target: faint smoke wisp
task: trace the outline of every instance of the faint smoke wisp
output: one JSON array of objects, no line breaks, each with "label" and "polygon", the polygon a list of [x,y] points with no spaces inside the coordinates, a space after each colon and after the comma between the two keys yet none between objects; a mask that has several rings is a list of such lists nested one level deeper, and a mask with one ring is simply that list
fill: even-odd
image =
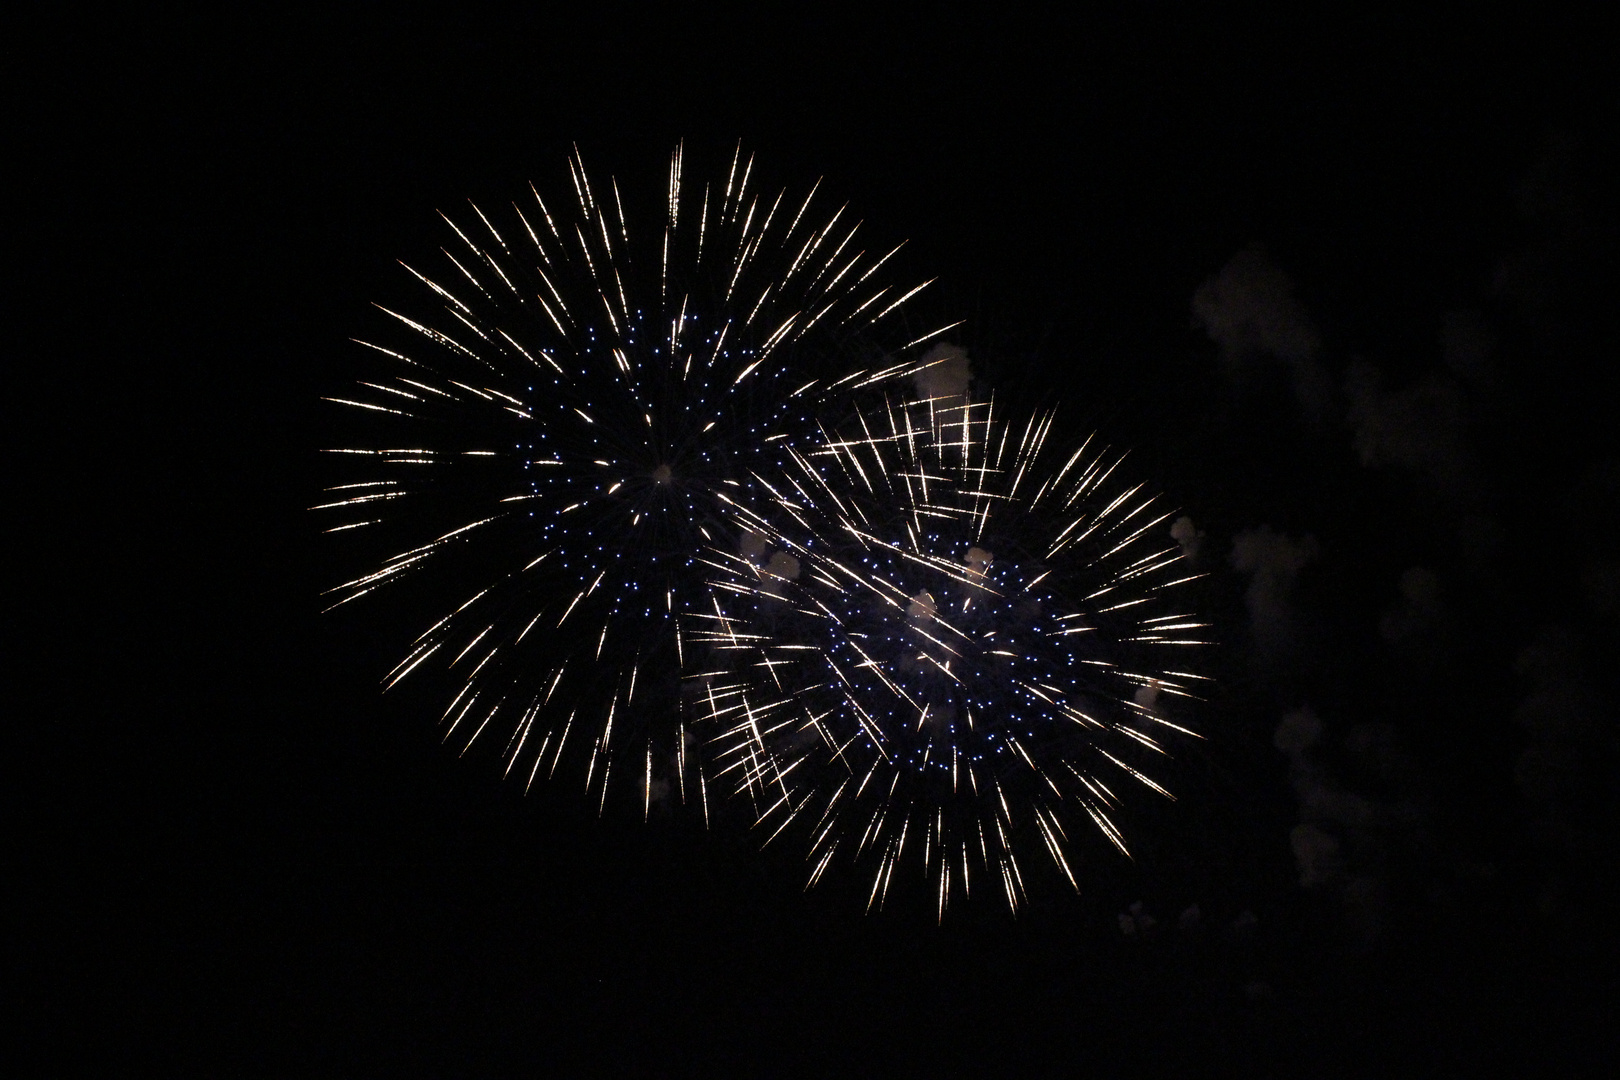
[{"label": "faint smoke wisp", "polygon": [[1332,383],[1318,357],[1323,346],[1319,332],[1296,298],[1293,280],[1258,248],[1250,247],[1233,256],[1220,271],[1197,287],[1192,300],[1193,319],[1219,347],[1230,374],[1237,374],[1244,363],[1266,356],[1280,362],[1287,370],[1296,397],[1303,410],[1312,417],[1323,417],[1332,398]]}]

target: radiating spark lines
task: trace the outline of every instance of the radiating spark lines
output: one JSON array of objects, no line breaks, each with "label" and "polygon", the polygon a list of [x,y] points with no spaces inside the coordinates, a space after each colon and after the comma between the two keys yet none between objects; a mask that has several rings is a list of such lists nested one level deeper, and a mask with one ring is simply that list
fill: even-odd
[{"label": "radiating spark lines", "polygon": [[537,189],[498,213],[476,206],[441,216],[449,231],[442,269],[406,265],[424,303],[378,307],[386,336],[363,343],[374,366],[345,393],[327,396],[352,414],[353,441],[331,453],[353,472],[330,488],[315,509],[341,518],[325,530],[368,545],[372,560],[326,597],[332,607],[410,580],[430,623],[384,682],[432,680],[451,701],[443,733],[502,746],[506,772],[528,779],[573,763],[594,806],[605,806],[609,784],[623,787],[645,817],[665,795],[708,806],[708,765],[681,717],[682,620],[708,604],[703,549],[731,528],[723,496],[757,473],[773,473],[790,447],[814,435],[816,416],[855,386],[892,384],[918,367],[908,350],[943,331],[902,325],[902,304],[920,290],[873,273],[898,250],[886,243],[869,256],[861,227],[844,208],[818,203],[819,181],[801,196],[760,192],[752,159],[739,146],[720,182],[702,183],[677,146],[665,181],[644,205],[624,198],[616,181],[597,182],[577,152],[568,160],[567,198],[546,202]]},{"label": "radiating spark lines", "polygon": [[753,807],[757,830],[771,840],[798,829],[806,843],[810,886],[821,880],[838,853],[870,871],[868,906],[882,906],[902,862],[926,873],[938,917],[986,873],[1014,911],[1026,900],[1024,846],[1038,851],[1078,891],[1086,856],[1071,821],[1088,821],[1110,846],[1129,854],[1117,817],[1116,777],[1156,796],[1171,795],[1150,773],[1172,738],[1197,738],[1176,713],[1201,677],[1183,670],[1205,624],[1186,612],[1176,588],[1191,580],[1152,497],[1111,481],[1120,458],[1092,450],[1059,450],[1051,413],[1012,423],[988,403],[957,396],[877,404],[789,449],[776,471],[754,470],[746,489],[725,500],[732,528],[702,556],[712,591],[709,604],[687,611],[688,639],[706,647],[692,675],[717,778]]}]

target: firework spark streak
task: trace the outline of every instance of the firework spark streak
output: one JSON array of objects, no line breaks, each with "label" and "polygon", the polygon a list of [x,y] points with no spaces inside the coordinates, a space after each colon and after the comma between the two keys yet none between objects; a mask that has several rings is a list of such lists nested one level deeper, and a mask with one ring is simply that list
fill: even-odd
[{"label": "firework spark streak", "polygon": [[1192,579],[1155,498],[1117,480],[1119,458],[1084,447],[1058,450],[1050,414],[1010,424],[988,404],[953,396],[868,408],[840,428],[789,450],[780,474],[756,472],[730,502],[733,543],[710,546],[710,605],[689,615],[692,644],[707,651],[698,672],[717,781],[751,803],[765,843],[795,832],[806,839],[812,886],[837,858],[869,865],[870,905],[882,903],[897,867],[909,862],[924,871],[941,918],[951,897],[989,884],[1015,909],[1027,898],[1028,848],[1079,888],[1076,846],[1083,835],[1098,835],[1128,855],[1117,812],[1132,788],[1170,796],[1152,774],[1173,743],[1195,736],[1180,713],[1200,679],[1182,660],[1205,624],[1185,612],[1176,587]]},{"label": "firework spark streak", "polygon": [[464,749],[479,739],[502,738],[507,769],[528,783],[570,761],[599,808],[611,783],[630,790],[643,814],[666,792],[707,803],[705,780],[678,707],[683,614],[703,598],[705,569],[696,557],[724,529],[721,496],[751,472],[771,469],[828,398],[910,373],[906,350],[941,333],[906,334],[901,306],[924,286],[897,287],[881,272],[897,248],[868,251],[847,211],[817,211],[816,188],[794,197],[757,191],[752,160],[738,152],[716,183],[692,183],[677,147],[657,210],[628,214],[616,180],[600,185],[573,156],[567,199],[548,203],[536,191],[497,214],[473,205],[445,221],[451,240],[438,271],[405,267],[421,287],[425,310],[380,307],[388,334],[364,343],[381,373],[332,400],[349,409],[358,441],[329,453],[353,469],[316,508],[339,518],[328,530],[389,554],[329,593],[333,608],[409,579],[440,607],[385,680],[387,686],[431,667],[449,673],[443,737]]}]

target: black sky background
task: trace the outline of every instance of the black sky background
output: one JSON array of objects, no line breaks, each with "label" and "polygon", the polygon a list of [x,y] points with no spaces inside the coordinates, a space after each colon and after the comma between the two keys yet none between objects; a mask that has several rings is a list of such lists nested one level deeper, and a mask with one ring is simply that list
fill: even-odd
[{"label": "black sky background", "polygon": [[[1593,1067],[1614,1053],[1614,907],[1603,885],[1614,853],[1620,478],[1612,366],[1613,104],[1595,26],[1542,14],[1484,25],[1445,19],[1244,18],[1140,4],[1111,20],[843,23],[817,18],[532,19],[490,26],[404,21],[215,24],[116,20],[31,28],[21,103],[25,304],[46,333],[16,343],[25,502],[40,559],[13,567],[28,609],[20,728],[28,779],[15,803],[15,939],[39,1075],[102,1067],[232,1075],[1112,1074],[1138,1067],[1263,1076],[1500,1065]],[[435,740],[432,702],[376,692],[404,637],[382,612],[317,617],[337,559],[306,511],[323,480],[316,456],[344,420],[317,399],[348,382],[371,303],[410,294],[396,262],[440,243],[434,209],[562,185],[570,147],[626,185],[653,186],[680,138],[713,170],[740,137],[771,181],[800,187],[823,174],[878,235],[909,239],[907,270],[941,279],[931,305],[958,318],[981,385],[1020,405],[1062,403],[1080,431],[1096,425],[1195,521],[1217,635],[1207,751],[1177,764],[1178,802],[1135,821],[1136,863],[1100,863],[1079,899],[1048,883],[1018,920],[979,900],[934,921],[905,904],[873,916],[838,882],[804,896],[797,862],[691,820],[596,816],[561,786],[521,797],[490,760],[457,758]]]}]

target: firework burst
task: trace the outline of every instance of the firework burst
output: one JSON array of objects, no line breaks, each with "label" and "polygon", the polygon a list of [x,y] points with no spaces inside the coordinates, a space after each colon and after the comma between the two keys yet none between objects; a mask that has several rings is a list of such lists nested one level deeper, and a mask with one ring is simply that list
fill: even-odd
[{"label": "firework burst", "polygon": [[445,737],[465,748],[478,739],[502,741],[508,769],[530,783],[572,761],[600,809],[612,783],[633,793],[644,815],[664,791],[707,802],[707,783],[678,708],[683,613],[702,598],[704,569],[695,556],[718,537],[722,492],[776,461],[829,397],[906,374],[908,349],[935,334],[905,334],[902,306],[924,286],[897,287],[881,272],[897,248],[868,252],[846,210],[818,214],[814,195],[761,194],[739,149],[721,182],[693,184],[677,147],[660,207],[629,214],[616,181],[594,183],[577,154],[569,160],[570,195],[548,204],[536,190],[498,215],[471,204],[458,218],[442,215],[452,237],[438,272],[405,267],[420,286],[416,307],[381,307],[388,331],[364,343],[380,372],[335,401],[349,408],[358,441],[329,453],[351,469],[316,508],[342,518],[328,529],[389,554],[331,592],[333,608],[408,580],[439,605],[384,682],[390,687],[417,671],[447,671]]},{"label": "firework burst", "polygon": [[871,866],[870,905],[882,903],[897,867],[910,862],[927,873],[942,918],[949,899],[988,878],[1015,910],[1026,897],[1027,849],[1038,850],[1078,890],[1076,843],[1090,834],[1129,854],[1116,814],[1132,788],[1169,796],[1152,774],[1173,741],[1193,737],[1180,713],[1200,677],[1185,670],[1184,656],[1204,624],[1186,613],[1176,587],[1192,579],[1155,498],[1117,480],[1119,458],[1091,447],[1057,449],[1051,413],[1015,424],[961,394],[857,411],[851,421],[789,451],[779,474],[756,473],[732,502],[733,542],[708,551],[712,592],[707,609],[691,613],[692,639],[709,651],[697,673],[717,780],[750,803],[766,843],[795,831],[806,839],[812,886],[838,857]]}]

